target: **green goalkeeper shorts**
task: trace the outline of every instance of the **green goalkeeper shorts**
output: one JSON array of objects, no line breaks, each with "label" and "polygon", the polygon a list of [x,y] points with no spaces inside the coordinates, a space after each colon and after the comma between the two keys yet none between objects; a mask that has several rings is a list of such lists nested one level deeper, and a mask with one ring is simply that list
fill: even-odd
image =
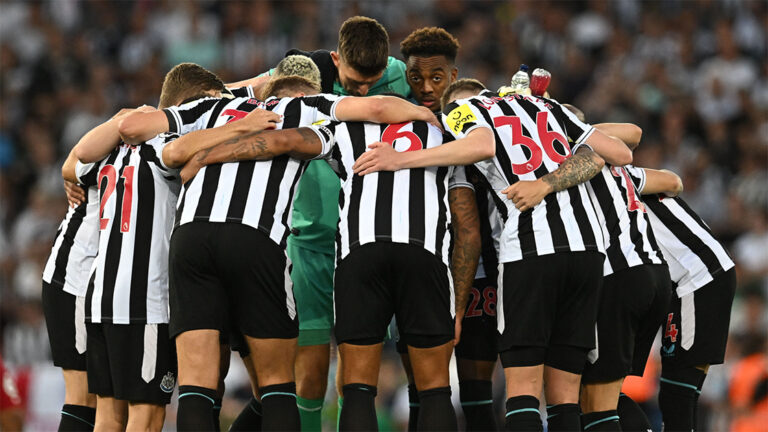
[{"label": "green goalkeeper shorts", "polygon": [[331,331],[334,322],[333,293],[334,255],[316,251],[302,246],[289,240],[286,251],[292,262],[291,275],[299,320],[299,329],[298,346],[320,345],[329,343]]}]

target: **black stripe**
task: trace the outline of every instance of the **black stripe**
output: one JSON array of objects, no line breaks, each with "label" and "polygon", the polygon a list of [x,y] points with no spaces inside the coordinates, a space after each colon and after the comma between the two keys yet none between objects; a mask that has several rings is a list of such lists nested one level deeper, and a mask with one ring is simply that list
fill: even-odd
[{"label": "black stripe", "polygon": [[120,266],[121,258],[125,259],[127,257],[121,257],[121,252],[123,236],[120,230],[120,219],[122,211],[122,204],[124,192],[124,178],[122,178],[123,169],[129,164],[133,148],[128,148],[122,160],[120,169],[117,173],[117,185],[114,192],[115,200],[114,212],[109,215],[111,219],[111,227],[108,236],[108,241],[104,264],[104,274],[102,298],[101,315],[102,322],[111,323],[113,319],[113,303],[118,271]]},{"label": "black stripe", "polygon": [[288,219],[291,213],[289,210],[292,206],[294,199],[295,191],[303,174],[306,170],[308,163],[302,161],[295,175],[289,191],[288,204],[289,207],[283,211],[283,214],[281,222],[285,228],[285,232],[280,243],[281,247],[285,247],[287,244],[287,239],[291,232],[290,222]]},{"label": "black stripe", "polygon": [[213,109],[210,116],[205,128],[209,129],[214,127],[216,122],[225,106],[229,104],[233,100],[227,99],[220,99],[216,104],[211,106]]},{"label": "black stripe", "polygon": [[315,108],[321,113],[325,115],[330,117],[332,108],[335,101],[328,98],[322,95],[316,95],[314,96],[306,96],[299,99],[304,103],[304,105]]},{"label": "black stripe", "polygon": [[[648,206],[677,239],[697,255],[706,266],[710,274],[717,274],[723,270],[717,257],[711,248],[686,225],[683,221],[676,217],[668,207],[662,202],[649,199],[646,203]],[[689,215],[692,210],[678,197],[673,198],[664,198],[675,200]],[[717,242],[712,236],[708,241]],[[696,221],[701,220],[697,216]]]},{"label": "black stripe", "polygon": [[177,130],[180,131],[183,127],[194,123],[214,107],[216,107],[209,119],[209,126],[213,123],[221,110],[220,106],[226,105],[229,99],[207,99],[201,101],[189,109],[179,110],[176,112],[178,113],[182,123]]},{"label": "black stripe", "polygon": [[446,233],[448,228],[447,221],[448,210],[445,205],[446,189],[446,179],[449,169],[446,167],[438,167],[436,176],[438,209],[438,218],[436,228],[436,238],[435,253],[437,256],[442,258],[442,251]]},{"label": "black stripe", "polygon": [[[587,214],[588,209],[585,208],[581,198],[584,196],[587,202],[590,206],[589,211],[596,215],[596,210],[587,196],[586,185],[580,184],[566,190],[569,196],[570,201],[582,239],[584,245],[587,250],[594,250],[598,249],[598,241],[592,228],[592,218]],[[601,237],[600,241],[602,244],[603,240]]]},{"label": "black stripe", "polygon": [[[425,190],[426,172],[424,168],[410,169],[409,192],[409,216],[408,220],[409,228],[409,238],[419,240],[423,245],[426,237],[426,227],[425,210],[427,203],[425,203]],[[413,122],[413,132],[422,140],[422,148],[427,148],[429,137],[429,129],[426,123],[422,122]],[[435,252],[440,255],[440,249]]]},{"label": "black stripe", "polygon": [[[606,255],[611,267],[614,272],[624,269],[628,267],[628,262],[622,251],[620,241],[620,236],[622,232],[618,214],[615,208],[614,196],[611,193],[603,171],[590,180],[590,184],[600,206],[605,222],[609,238],[606,248]],[[622,201],[625,209],[628,203]],[[624,196],[620,198],[624,201]]]},{"label": "black stripe", "polygon": [[[391,171],[381,171],[376,174],[377,178],[377,189],[374,216],[374,233],[376,239],[383,238],[387,238],[391,240],[392,234],[392,217],[394,194],[393,190],[395,173]],[[388,125],[380,125],[379,140],[382,139],[383,132]],[[394,146],[394,142],[390,144]]]},{"label": "black stripe", "polygon": [[535,256],[539,254],[537,252],[532,218],[533,208],[520,213],[519,210],[514,209],[513,211],[517,211],[519,213],[518,222],[518,236],[520,243],[520,247],[523,257]]},{"label": "black stripe", "polygon": [[206,220],[210,217],[213,204],[221,173],[222,164],[207,165],[202,181],[203,183],[194,216],[194,219],[202,219]]},{"label": "black stripe", "polygon": [[87,288],[85,302],[85,318],[87,322],[91,322],[92,318],[92,308],[93,296],[95,287],[94,286],[96,273],[94,270],[90,275]]},{"label": "black stripe", "polygon": [[[153,217],[155,205],[155,187],[153,173],[146,158],[142,157],[136,170],[134,181],[133,199],[136,203],[136,223],[130,228],[134,233],[132,273],[131,281],[129,313],[130,321],[138,320],[142,322],[147,322],[147,300],[149,275],[149,264],[151,255],[153,224]],[[148,146],[142,146],[142,156],[150,151],[154,153],[154,149]]]},{"label": "black stripe", "polygon": [[234,182],[233,189],[226,218],[227,221],[240,222],[243,217],[250,190],[252,178],[254,173],[256,161],[242,161],[237,164],[237,170]]},{"label": "black stripe", "polygon": [[482,246],[481,252],[482,262],[486,276],[492,280],[496,280],[498,273],[498,257],[495,248],[489,210],[489,206],[488,197],[490,193],[483,184],[474,184],[475,188],[475,193],[478,209],[480,221],[481,247]]},{"label": "black stripe", "polygon": [[[348,213],[348,222],[349,246],[359,243],[360,229],[360,222],[359,217],[360,209],[360,205],[363,189],[363,177],[358,174],[353,174],[351,191],[348,204],[349,208]],[[351,146],[355,161],[359,158],[365,150],[367,145],[365,137],[364,124],[357,122],[346,124],[350,139],[349,145]],[[336,145],[344,145],[348,143],[339,143]]]},{"label": "black stripe", "polygon": [[263,229],[266,233],[270,232],[274,223],[274,216],[278,199],[282,191],[280,185],[286,174],[288,164],[291,159],[286,154],[273,159],[271,163],[261,211],[258,222],[258,226]]},{"label": "black stripe", "polygon": [[186,194],[187,186],[192,184],[195,178],[191,178],[181,189],[180,194],[180,200],[177,206],[177,210],[174,217],[174,230],[180,225],[180,221],[182,213],[186,203]]},{"label": "black stripe", "polygon": [[162,110],[166,116],[169,126],[168,130],[169,132],[173,132],[175,133],[180,131],[180,128],[174,116],[169,109],[164,109]]},{"label": "black stripe", "polygon": [[546,204],[545,208],[546,212],[546,217],[551,238],[554,250],[559,252],[562,251],[567,251],[571,249],[563,220],[564,215],[560,212],[562,211],[558,201],[561,192],[547,195],[544,200]]},{"label": "black stripe", "polygon": [[51,280],[51,284],[54,285],[54,283],[63,285],[66,280],[67,267],[70,253],[72,247],[76,236],[85,216],[86,212],[88,194],[86,190],[86,201],[77,206],[71,214],[65,231],[57,234],[57,236],[62,235],[62,240],[55,259],[55,265],[53,274]]}]

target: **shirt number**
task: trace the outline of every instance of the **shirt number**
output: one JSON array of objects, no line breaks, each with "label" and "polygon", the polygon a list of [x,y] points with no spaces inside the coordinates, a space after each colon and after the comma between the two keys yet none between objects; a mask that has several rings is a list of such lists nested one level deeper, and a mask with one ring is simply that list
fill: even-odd
[{"label": "shirt number", "polygon": [[[130,227],[135,166],[126,166],[121,176],[123,183],[123,193],[121,207],[120,231],[124,233],[130,231]],[[106,183],[103,187],[103,192],[100,203],[100,230],[105,230],[109,223],[110,218],[104,218],[104,209],[107,202],[113,193],[118,184],[117,171],[113,165],[105,165],[99,173],[99,188],[102,189],[102,180],[106,178]]]},{"label": "shirt number", "polygon": [[423,148],[423,144],[418,135],[411,131],[404,131],[400,130],[408,123],[399,123],[397,124],[392,124],[386,127],[382,134],[381,139],[384,142],[388,142],[394,146],[395,140],[402,138],[408,139],[410,143],[409,147],[404,151],[406,152],[419,150]]},{"label": "shirt number", "polygon": [[[500,116],[493,119],[495,128],[503,126],[510,126],[512,135],[512,146],[521,145],[529,150],[530,156],[525,162],[518,164],[512,163],[512,169],[514,174],[521,175],[529,173],[538,169],[541,165],[543,160],[542,149],[549,159],[556,163],[562,163],[565,159],[571,155],[570,147],[566,138],[561,134],[557,132],[548,130],[548,111],[537,112],[536,121],[537,131],[540,142],[540,145],[533,139],[524,135],[522,129],[520,118],[516,116]],[[554,148],[554,141],[559,141],[565,150],[566,154],[561,154]]]}]

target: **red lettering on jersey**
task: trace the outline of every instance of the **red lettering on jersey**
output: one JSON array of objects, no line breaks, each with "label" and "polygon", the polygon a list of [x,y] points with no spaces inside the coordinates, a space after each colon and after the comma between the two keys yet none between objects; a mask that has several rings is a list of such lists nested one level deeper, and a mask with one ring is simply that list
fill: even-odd
[{"label": "red lettering on jersey", "polygon": [[381,138],[382,142],[387,142],[394,146],[394,141],[400,138],[407,138],[410,142],[410,146],[404,151],[406,152],[420,150],[424,147],[422,141],[413,131],[400,131],[408,122],[405,123],[391,124],[383,131]]},{"label": "red lettering on jersey", "polygon": [[676,342],[676,339],[679,332],[678,331],[675,324],[672,324],[674,313],[667,314],[668,315],[665,333],[665,338],[670,338],[671,342],[674,343]]}]

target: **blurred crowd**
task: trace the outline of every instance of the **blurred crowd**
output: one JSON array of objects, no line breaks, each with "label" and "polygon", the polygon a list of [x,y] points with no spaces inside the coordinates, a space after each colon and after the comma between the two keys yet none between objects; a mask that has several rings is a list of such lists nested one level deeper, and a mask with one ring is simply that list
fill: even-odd
[{"label": "blurred crowd", "polygon": [[[738,265],[739,285],[733,311],[727,363],[712,368],[701,398],[703,429],[729,429],[729,423],[753,412],[760,401],[751,387],[767,377],[768,269],[768,2],[735,0],[489,1],[414,0],[406,2],[354,1],[227,1],[139,0],[130,2],[55,0],[41,2],[0,0],[0,319],[3,362],[30,381],[61,379],[46,371],[49,353],[40,304],[41,273],[66,206],[60,172],[61,162],[83,134],[124,107],[156,105],[164,73],[177,62],[192,61],[216,71],[226,83],[257,75],[277,63],[289,48],[335,49],[339,24],[350,15],[366,15],[379,20],[389,31],[392,56],[400,57],[399,42],[413,30],[425,26],[442,26],[462,43],[458,57],[459,77],[476,77],[492,89],[506,84],[522,63],[547,69],[554,75],[549,91],[555,99],[581,107],[590,122],[627,121],[641,125],[645,135],[635,157],[636,165],[670,169],[680,174],[686,187],[683,196],[728,247]],[[403,395],[404,378],[391,355],[381,372],[389,375],[379,389],[383,427],[400,428],[407,420],[407,401]],[[230,383],[231,395],[248,396],[246,377],[235,374]],[[29,417],[44,429],[48,423],[30,408]],[[653,411],[653,391],[649,393],[647,407]]]}]

